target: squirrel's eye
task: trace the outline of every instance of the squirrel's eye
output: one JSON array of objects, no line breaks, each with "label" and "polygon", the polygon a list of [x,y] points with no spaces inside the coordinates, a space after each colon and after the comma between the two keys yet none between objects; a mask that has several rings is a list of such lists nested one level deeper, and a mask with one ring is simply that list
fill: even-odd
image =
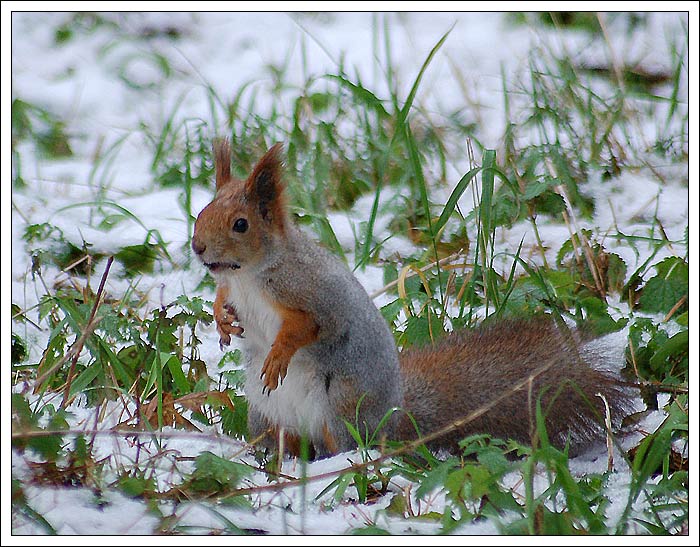
[{"label": "squirrel's eye", "polygon": [[233,227],[233,231],[237,232],[242,233],[246,231],[248,227],[248,223],[246,219],[242,218],[238,218],[234,223]]}]

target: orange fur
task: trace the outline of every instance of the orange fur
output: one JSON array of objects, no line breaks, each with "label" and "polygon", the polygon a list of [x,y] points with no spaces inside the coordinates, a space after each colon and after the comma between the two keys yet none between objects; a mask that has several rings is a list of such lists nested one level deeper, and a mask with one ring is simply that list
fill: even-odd
[{"label": "orange fur", "polygon": [[326,446],[326,450],[330,453],[335,453],[339,452],[338,445],[335,439],[331,433],[327,425],[324,425],[323,430],[323,438]]},{"label": "orange fur", "polygon": [[[284,448],[284,452],[293,457],[301,457],[303,442],[300,434],[284,429],[283,437]],[[279,441],[280,427],[276,425],[271,425],[268,421],[266,430],[259,436],[257,441],[260,445],[270,448],[279,446]],[[315,457],[315,450],[313,444],[307,440],[306,443],[306,455],[312,461]]]},{"label": "orange fur", "polygon": [[228,139],[216,140],[214,146],[215,169],[216,177],[215,179],[217,191],[232,180],[230,167],[231,159],[230,145]]},{"label": "orange fur", "polygon": [[274,301],[273,305],[281,317],[281,325],[270,351],[263,365],[261,377],[264,381],[265,387],[270,391],[276,389],[286,376],[290,360],[299,349],[315,341],[318,337],[319,328],[310,313],[285,307]]},{"label": "orange fur", "polygon": [[243,327],[232,324],[238,321],[238,318],[234,308],[228,301],[229,293],[228,287],[220,284],[217,288],[216,295],[213,305],[213,313],[217,330],[220,336],[220,342],[225,345],[230,345],[230,335],[241,337],[244,331]]},{"label": "orange fur", "polygon": [[285,446],[289,453],[294,457],[299,457],[301,454],[301,436],[287,432],[284,432],[284,440]]}]

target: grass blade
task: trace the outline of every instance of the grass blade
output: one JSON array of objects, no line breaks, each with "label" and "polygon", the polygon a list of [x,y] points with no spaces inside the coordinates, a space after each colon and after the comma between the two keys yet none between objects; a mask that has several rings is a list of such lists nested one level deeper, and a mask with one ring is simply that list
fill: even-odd
[{"label": "grass blade", "polygon": [[456,185],[446,203],[440,216],[434,226],[435,233],[439,233],[440,231],[447,222],[455,209],[457,203],[470,183],[479,172],[481,171],[482,167],[477,167],[472,169],[464,175]]},{"label": "grass blade", "polygon": [[419,85],[428,66],[437,52],[443,44],[454,27],[454,24],[440,39],[432,49],[421,67],[417,76],[414,81],[408,96],[402,108],[396,113],[396,122],[391,140],[385,151],[379,170],[380,181],[377,185],[370,215],[360,256],[358,258],[356,268],[361,267],[367,264],[371,255],[374,227],[378,210],[379,200],[381,193],[381,185],[388,162],[390,154],[394,144],[399,136],[405,135],[404,128],[408,114],[415,98]]}]

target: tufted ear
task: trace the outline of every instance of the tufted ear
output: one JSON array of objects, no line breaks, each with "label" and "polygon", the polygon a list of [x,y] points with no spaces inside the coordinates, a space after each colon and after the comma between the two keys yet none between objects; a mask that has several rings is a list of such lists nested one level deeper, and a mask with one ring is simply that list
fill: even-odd
[{"label": "tufted ear", "polygon": [[217,191],[231,181],[231,153],[229,141],[227,138],[215,140],[213,145],[214,161],[215,159],[216,187]]},{"label": "tufted ear", "polygon": [[282,161],[280,157],[282,145],[278,143],[269,149],[256,165],[246,183],[246,194],[251,202],[257,205],[261,217],[281,230],[284,230],[286,214],[286,204],[284,196],[284,185],[282,181]]}]

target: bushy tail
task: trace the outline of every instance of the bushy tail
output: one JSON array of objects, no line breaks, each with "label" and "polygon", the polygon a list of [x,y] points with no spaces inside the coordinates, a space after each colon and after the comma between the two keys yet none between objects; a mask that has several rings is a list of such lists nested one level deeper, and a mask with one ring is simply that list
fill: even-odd
[{"label": "bushy tail", "polygon": [[[472,417],[457,429],[430,442],[431,448],[455,450],[459,440],[469,435],[481,433],[530,444],[536,425],[536,411],[538,398],[545,416],[549,442],[562,448],[569,439],[574,452],[590,441],[603,436],[605,408],[601,395],[606,399],[615,423],[630,406],[631,391],[614,372],[604,370],[606,363],[597,363],[594,354],[581,350],[569,331],[559,329],[548,319],[507,320],[474,329],[454,332],[431,346],[403,351],[400,359],[405,410],[413,416],[423,437],[459,421]],[[414,439],[418,435],[410,419],[402,418],[399,431],[401,439]]]}]

